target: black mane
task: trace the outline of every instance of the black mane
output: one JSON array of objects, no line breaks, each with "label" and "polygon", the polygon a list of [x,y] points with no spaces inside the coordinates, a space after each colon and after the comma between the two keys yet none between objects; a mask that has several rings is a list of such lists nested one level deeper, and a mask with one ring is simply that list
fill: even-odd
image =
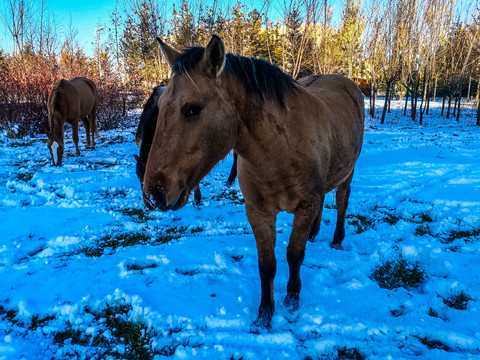
[{"label": "black mane", "polygon": [[[294,86],[295,80],[291,77],[283,72],[276,66],[262,59],[239,56],[228,53],[225,60],[225,70],[229,72],[245,89],[248,94],[253,94],[257,96],[263,101],[266,99],[277,101],[283,107],[285,107],[286,95],[294,92]],[[173,68],[173,72],[187,73],[200,63],[205,51],[204,47],[192,47],[183,52],[177,60]]]}]

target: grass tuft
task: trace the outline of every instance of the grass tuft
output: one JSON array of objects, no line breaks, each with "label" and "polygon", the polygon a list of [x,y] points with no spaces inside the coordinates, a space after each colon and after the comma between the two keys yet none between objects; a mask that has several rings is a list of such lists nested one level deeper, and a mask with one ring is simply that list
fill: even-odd
[{"label": "grass tuft", "polygon": [[149,216],[147,212],[143,209],[135,208],[125,208],[127,209],[122,209],[118,210],[116,210],[124,215],[131,216],[133,221],[139,223],[143,223],[149,220],[153,220],[153,217]]},{"label": "grass tuft", "polygon": [[153,263],[149,264],[127,264],[126,266],[126,270],[129,271],[141,271],[145,269],[156,268],[157,266],[157,264]]},{"label": "grass tuft", "polygon": [[183,226],[179,227],[169,227],[162,230],[156,237],[152,237],[143,233],[139,232],[123,233],[115,235],[108,235],[101,238],[94,246],[86,247],[79,251],[79,253],[83,253],[88,257],[99,257],[103,255],[106,249],[110,249],[114,250],[123,247],[128,247],[143,244],[150,244],[155,245],[168,243],[181,237],[188,229]]},{"label": "grass tuft", "polygon": [[353,219],[348,221],[348,224],[356,227],[356,233],[359,234],[364,232],[370,229],[374,228],[374,220],[370,219],[363,215],[357,214],[355,215],[350,215],[346,217],[351,218],[355,218]]},{"label": "grass tuft", "polygon": [[428,225],[421,225],[417,227],[414,233],[415,236],[423,236],[429,234],[427,235],[432,235],[430,228]]},{"label": "grass tuft", "polygon": [[437,349],[446,351],[450,351],[451,349],[446,345],[441,342],[442,341],[432,339],[428,337],[422,337],[416,336],[419,341],[430,350]]},{"label": "grass tuft", "polygon": [[438,312],[438,311],[431,307],[430,306],[427,314],[432,317],[439,318],[440,318],[440,316]]},{"label": "grass tuft", "polygon": [[136,232],[132,233],[125,233],[119,234],[114,236],[108,235],[100,239],[97,244],[93,247],[88,247],[81,250],[80,252],[84,254],[88,257],[99,257],[103,255],[105,249],[109,248],[112,249],[116,249],[122,247],[127,247],[145,243],[151,238],[146,235],[142,233]]},{"label": "grass tuft", "polygon": [[412,264],[403,259],[388,261],[381,265],[377,266],[372,275],[371,278],[377,282],[381,288],[385,288],[390,290],[402,287],[406,289],[415,288],[419,286],[424,281],[424,271],[418,263],[418,262]]},{"label": "grass tuft", "polygon": [[224,200],[227,202],[237,205],[241,205],[245,204],[245,201],[241,192],[236,189],[232,188],[228,189],[226,189],[213,197],[213,200],[219,201]]},{"label": "grass tuft", "polygon": [[447,244],[452,242],[458,239],[465,239],[471,241],[475,240],[479,240],[480,232],[480,228],[475,228],[477,229],[465,230],[451,230],[445,242]]},{"label": "grass tuft", "polygon": [[397,215],[387,214],[386,215],[383,219],[383,221],[391,225],[396,225],[401,219],[402,218]]},{"label": "grass tuft", "polygon": [[337,351],[337,358],[335,359],[342,360],[346,359],[345,360],[349,359],[356,360],[362,360],[366,359],[366,356],[360,352],[358,348],[350,348],[344,347],[342,348],[338,348]]},{"label": "grass tuft", "polygon": [[55,319],[55,315],[49,315],[42,317],[41,317],[38,315],[33,315],[31,321],[30,327],[29,328],[30,330],[34,330],[38,328],[39,327],[44,325],[50,321]]},{"label": "grass tuft", "polygon": [[17,176],[17,177],[19,181],[28,182],[33,179],[34,173],[19,173]]},{"label": "grass tuft", "polygon": [[448,306],[455,309],[460,310],[466,310],[468,302],[474,300],[474,299],[463,290],[459,291],[461,292],[456,293],[452,293],[446,298],[442,298],[444,303]]}]

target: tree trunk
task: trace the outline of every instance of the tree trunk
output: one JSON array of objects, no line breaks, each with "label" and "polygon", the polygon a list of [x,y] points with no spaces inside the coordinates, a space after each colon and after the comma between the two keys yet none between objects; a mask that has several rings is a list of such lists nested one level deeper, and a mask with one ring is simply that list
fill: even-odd
[{"label": "tree trunk", "polygon": [[444,112],[446,99],[447,95],[445,94],[444,93],[442,104],[441,112],[440,116],[444,116]]},{"label": "tree trunk", "polygon": [[384,106],[382,113],[381,122],[381,124],[384,124],[387,110],[390,93],[390,89],[392,81],[393,80],[387,80],[386,85],[386,90]]},{"label": "tree trunk", "polygon": [[424,103],[425,101],[426,89],[427,85],[426,74],[426,67],[424,70],[423,81],[423,85],[421,95],[421,100],[419,112],[420,112],[419,124],[422,125],[423,123],[423,115],[425,111]]},{"label": "tree trunk", "polygon": [[430,98],[430,81],[427,82],[426,95],[426,115],[429,115]]},{"label": "tree trunk", "polygon": [[458,96],[458,105],[457,112],[456,121],[459,122],[459,120],[461,109],[461,103],[462,93],[463,81],[463,77],[460,81]]},{"label": "tree trunk", "polygon": [[370,107],[370,116],[372,119],[375,118],[375,106],[377,89],[376,86],[371,86]]},{"label": "tree trunk", "polygon": [[477,126],[480,126],[480,102],[479,100],[477,108],[476,123]]},{"label": "tree trunk", "polygon": [[411,105],[412,105],[411,110],[411,118],[414,122],[416,119],[417,105],[418,89],[420,80],[418,77],[417,80],[416,80],[412,90],[412,94]]},{"label": "tree trunk", "polygon": [[410,92],[408,85],[406,88],[405,103],[404,110],[404,114],[402,115],[406,116],[408,104],[408,100]]},{"label": "tree trunk", "polygon": [[466,100],[469,101],[470,101],[470,97],[471,87],[472,79],[471,74],[469,78],[468,88]]},{"label": "tree trunk", "polygon": [[434,101],[432,102],[436,102],[436,98],[437,84],[437,78],[435,78],[434,87],[432,100]]},{"label": "tree trunk", "polygon": [[453,88],[452,84],[449,85],[448,100],[448,104],[446,116],[446,119],[449,119],[450,115],[451,108],[451,104],[453,96]]},{"label": "tree trunk", "polygon": [[[391,99],[392,97],[389,93],[388,100],[388,107],[387,112],[390,113],[391,113]],[[390,92],[392,93],[393,92],[394,86],[393,87],[393,88]]]}]

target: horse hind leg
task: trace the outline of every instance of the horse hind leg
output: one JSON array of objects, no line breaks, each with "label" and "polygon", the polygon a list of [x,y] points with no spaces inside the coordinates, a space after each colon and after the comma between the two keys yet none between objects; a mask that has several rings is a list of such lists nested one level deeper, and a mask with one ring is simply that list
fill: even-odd
[{"label": "horse hind leg", "polygon": [[336,229],[335,229],[333,242],[331,243],[330,247],[340,250],[344,249],[342,248],[342,242],[345,236],[345,229],[346,211],[347,211],[351,188],[350,186],[353,176],[353,170],[352,174],[348,177],[346,181],[338,187],[336,194],[337,218]]},{"label": "horse hind leg", "polygon": [[323,209],[323,205],[325,196],[324,195],[321,199],[321,202],[320,209],[316,217],[311,229],[310,233],[308,237],[308,241],[312,241],[312,243],[317,235],[318,235],[320,227],[322,217]]},{"label": "horse hind leg", "polygon": [[97,119],[96,119],[98,103],[96,102],[94,107],[88,117],[90,122],[90,129],[92,136],[92,146],[94,150],[95,148],[95,134],[97,137],[99,136],[98,129]]},{"label": "horse hind leg", "polygon": [[91,146],[90,131],[90,123],[88,118],[86,117],[81,119],[86,131],[87,147],[89,147]]}]

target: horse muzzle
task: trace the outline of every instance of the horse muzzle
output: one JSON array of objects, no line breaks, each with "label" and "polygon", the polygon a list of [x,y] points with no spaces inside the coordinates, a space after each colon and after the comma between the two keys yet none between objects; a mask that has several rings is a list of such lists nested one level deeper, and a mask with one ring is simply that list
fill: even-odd
[{"label": "horse muzzle", "polygon": [[162,211],[177,210],[183,207],[187,203],[188,199],[188,194],[185,189],[180,189],[180,192],[170,200],[168,198],[164,190],[159,186],[154,186],[149,188],[147,192],[144,191],[143,195],[143,199],[146,206],[151,210],[156,209]]}]

